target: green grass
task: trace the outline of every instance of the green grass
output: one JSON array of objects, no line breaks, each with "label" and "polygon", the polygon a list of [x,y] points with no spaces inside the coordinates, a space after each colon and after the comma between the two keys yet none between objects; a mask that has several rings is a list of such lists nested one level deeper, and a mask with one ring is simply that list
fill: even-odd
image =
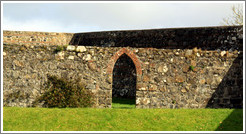
[{"label": "green grass", "polygon": [[125,100],[119,100],[113,103],[114,108],[110,109],[82,108],[28,108],[6,107],[3,108],[3,130],[6,131],[211,131],[218,130],[223,131],[227,130],[234,131],[243,131],[243,109],[135,109],[134,103],[129,105],[125,104]]},{"label": "green grass", "polygon": [[127,109],[131,109],[135,108],[135,99],[131,99],[119,98],[112,98],[112,108],[116,108]]}]

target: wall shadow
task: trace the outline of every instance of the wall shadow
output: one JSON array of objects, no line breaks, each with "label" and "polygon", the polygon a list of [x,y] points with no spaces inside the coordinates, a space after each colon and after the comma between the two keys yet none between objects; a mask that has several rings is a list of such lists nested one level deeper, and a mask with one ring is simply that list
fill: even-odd
[{"label": "wall shadow", "polygon": [[233,62],[231,66],[221,82],[215,90],[216,90],[212,95],[210,99],[207,104],[206,108],[243,108],[243,53],[241,52],[238,56]]},{"label": "wall shadow", "polygon": [[243,80],[243,53],[242,53],[238,55],[238,56],[233,62],[232,66],[230,68],[227,73],[224,77],[222,81],[217,88],[208,102],[206,108],[232,108],[234,109],[232,113],[225,119],[222,122],[216,130],[217,131],[243,131]]},{"label": "wall shadow", "polygon": [[74,45],[106,47],[125,47],[146,48],[169,49],[191,49],[195,47],[200,48],[203,50],[218,50],[216,49],[224,50],[235,49],[237,50],[242,48],[243,39],[238,35],[243,33],[243,26],[225,26],[221,27],[208,27],[186,28],[178,28],[158,29],[138,30],[116,31],[106,31],[98,32],[82,33],[78,33],[74,34],[69,44]]},{"label": "wall shadow", "polygon": [[[112,93],[112,99],[113,103],[131,104],[134,103],[135,105],[136,91],[136,69],[134,63],[130,57],[125,54],[124,54],[119,57],[114,66],[113,73]],[[128,98],[128,102],[127,100]]]},{"label": "wall shadow", "polygon": [[215,131],[243,131],[243,109],[236,109],[234,110],[233,110],[231,114],[224,120],[222,122],[219,126]]}]

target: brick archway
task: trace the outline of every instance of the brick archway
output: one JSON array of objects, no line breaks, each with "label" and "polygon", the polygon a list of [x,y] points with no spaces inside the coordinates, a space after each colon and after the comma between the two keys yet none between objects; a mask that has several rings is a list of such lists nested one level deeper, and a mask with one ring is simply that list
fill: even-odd
[{"label": "brick archway", "polygon": [[[141,63],[137,56],[138,55],[136,55],[130,50],[126,48],[122,48],[119,50],[110,58],[107,69],[107,78],[108,76],[107,80],[110,84],[111,91],[110,89],[111,95],[108,96],[111,98],[111,104],[110,108],[112,105],[112,94],[113,86],[112,88],[113,82],[113,72],[115,64],[120,57],[124,54],[126,54],[133,62],[135,66],[136,70],[136,95],[137,93],[138,91],[141,87],[140,83],[142,78],[142,74]],[[137,101],[137,96],[136,96],[135,100],[136,108],[139,105]]]},{"label": "brick archway", "polygon": [[112,56],[108,64],[107,71],[108,74],[111,75],[112,75],[114,66],[116,62],[121,55],[125,54],[131,58],[134,63],[134,64],[136,68],[137,78],[141,77],[142,73],[141,67],[141,63],[135,54],[130,50],[126,48],[123,48],[121,49],[114,54],[114,56]]}]

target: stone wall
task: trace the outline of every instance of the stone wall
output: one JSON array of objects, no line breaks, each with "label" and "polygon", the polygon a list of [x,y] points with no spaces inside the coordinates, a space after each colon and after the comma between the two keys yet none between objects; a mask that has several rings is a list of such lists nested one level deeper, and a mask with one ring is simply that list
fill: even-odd
[{"label": "stone wall", "polygon": [[[80,78],[81,82],[85,83],[87,89],[95,93],[95,107],[111,107],[112,97],[112,90],[115,80],[117,84],[117,66],[127,63],[133,72],[131,77],[119,74],[126,79],[131,78],[136,81],[131,83],[128,86],[136,87],[136,108],[203,108],[207,107],[218,108],[242,108],[243,104],[243,54],[241,34],[242,27],[225,27],[231,29],[232,33],[226,37],[231,44],[227,45],[222,44],[218,47],[205,49],[200,47],[188,48],[183,48],[179,47],[161,48],[154,47],[150,48],[146,47],[106,47],[107,44],[102,46],[96,44],[86,45],[69,45],[66,50],[58,52],[55,51],[58,46],[46,45],[17,45],[4,43],[3,70],[3,76],[4,106],[19,106],[23,107],[32,106],[32,102],[40,95],[44,93],[43,86],[47,79],[47,74],[55,75],[59,77],[64,77],[71,80],[76,78]],[[220,36],[225,37],[222,34],[208,40],[206,37],[206,42],[217,40]],[[16,99],[10,94],[18,94]],[[97,42],[100,37],[93,36]],[[87,33],[91,37],[95,33]],[[104,36],[99,39],[104,40]],[[217,30],[222,28],[213,28]],[[204,28],[205,31],[209,28]]]},{"label": "stone wall", "polygon": [[3,31],[3,43],[6,44],[10,44],[27,45],[68,45],[71,40],[73,36],[73,33],[64,33],[46,32],[36,32],[18,31]]},{"label": "stone wall", "polygon": [[[242,107],[243,82],[242,77],[243,68],[242,55],[239,55],[238,50],[231,53],[224,54],[223,52],[209,51],[204,51],[195,49],[191,50],[190,49],[176,50],[159,50],[153,49],[151,50],[143,50],[138,53],[140,60],[144,61],[142,66],[143,70],[142,80],[138,88],[136,104],[143,108],[193,108],[216,107]],[[238,103],[233,103],[236,99]],[[212,101],[214,98],[216,102]],[[212,103],[208,103],[209,100]],[[228,81],[222,83],[223,81]]]},{"label": "stone wall", "polygon": [[151,48],[174,49],[192,49],[196,47],[205,50],[214,50],[218,49],[223,50],[227,50],[231,49],[233,50],[238,49],[242,49],[243,31],[243,26],[223,26],[221,27],[206,27],[184,28],[174,28],[162,29],[140,30],[118,31],[97,32],[89,33],[75,33],[70,43],[70,44],[74,45],[93,46],[97,46],[104,47],[102,46],[113,47],[128,47],[147,48]]}]

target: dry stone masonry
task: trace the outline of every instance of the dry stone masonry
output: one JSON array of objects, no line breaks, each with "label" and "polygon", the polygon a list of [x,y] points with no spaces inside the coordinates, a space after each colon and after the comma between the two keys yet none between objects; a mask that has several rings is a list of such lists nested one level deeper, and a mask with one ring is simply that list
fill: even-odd
[{"label": "dry stone masonry", "polygon": [[[208,107],[213,108],[242,108],[243,104],[243,26],[230,26],[226,27],[208,27],[146,30],[126,31],[118,31],[87,33],[49,33],[35,32],[3,31],[3,92],[4,106],[32,107],[35,99],[39,96],[44,93],[44,84],[47,80],[47,74],[54,75],[71,80],[78,79],[86,85],[86,89],[91,90],[95,95],[95,107],[100,108],[110,108],[112,104],[112,97],[119,97],[136,98],[136,108],[204,108]],[[58,51],[61,46],[65,48]]]}]

